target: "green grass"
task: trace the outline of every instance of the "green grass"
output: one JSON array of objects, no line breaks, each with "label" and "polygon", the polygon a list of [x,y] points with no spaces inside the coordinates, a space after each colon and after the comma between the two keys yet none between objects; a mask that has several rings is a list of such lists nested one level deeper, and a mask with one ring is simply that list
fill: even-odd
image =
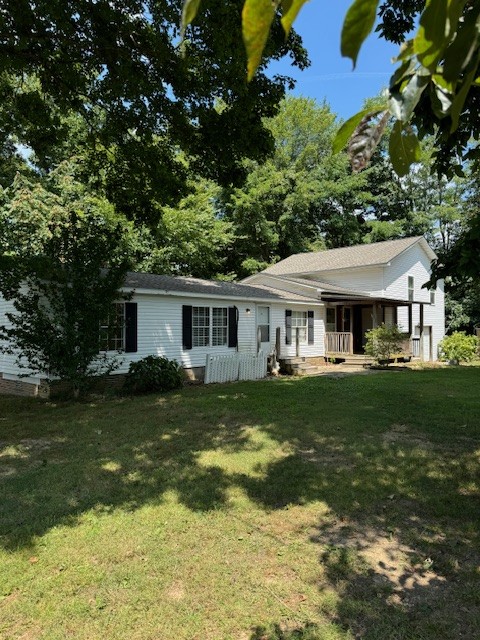
[{"label": "green grass", "polygon": [[0,397],[0,639],[257,640],[405,640],[477,638],[480,630],[480,368],[461,368],[394,372],[339,378],[290,379],[188,388],[174,394],[73,404]]}]

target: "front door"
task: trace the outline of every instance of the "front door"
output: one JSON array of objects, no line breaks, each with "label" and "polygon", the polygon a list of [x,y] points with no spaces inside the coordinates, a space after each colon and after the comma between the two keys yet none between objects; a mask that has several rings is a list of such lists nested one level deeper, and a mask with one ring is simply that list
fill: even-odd
[{"label": "front door", "polygon": [[270,348],[270,308],[265,306],[257,306],[257,350],[261,350],[265,353],[269,354],[271,349]]}]

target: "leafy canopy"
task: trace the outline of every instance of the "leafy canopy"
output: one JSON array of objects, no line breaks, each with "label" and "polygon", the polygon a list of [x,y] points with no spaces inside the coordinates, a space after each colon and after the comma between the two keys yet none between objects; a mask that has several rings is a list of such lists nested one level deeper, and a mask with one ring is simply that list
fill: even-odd
[{"label": "leafy canopy", "polygon": [[131,224],[116,213],[109,202],[92,194],[71,178],[69,168],[62,166],[52,173],[44,186],[17,176],[12,187],[4,194],[4,203],[0,210],[0,294],[13,304],[14,312],[7,313],[7,322],[0,329],[0,337],[4,339],[3,350],[16,356],[18,365],[30,373],[41,373],[69,381],[78,392],[91,375],[110,372],[117,363],[114,359],[99,356],[99,329],[101,321],[108,317],[113,301],[121,298],[120,289],[135,249],[135,236]]},{"label": "leafy canopy", "polygon": [[[243,157],[260,159],[271,151],[272,139],[263,125],[263,117],[273,115],[289,81],[286,77],[271,79],[260,72],[251,83],[245,82],[246,59],[240,30],[236,26],[242,0],[206,0],[203,7],[209,19],[189,28],[183,45],[188,56],[182,57],[179,45],[181,0],[85,0],[58,2],[47,0],[0,0],[0,141],[8,138],[32,151],[36,168],[50,172],[59,162],[58,154],[63,144],[68,146],[71,129],[68,120],[75,116],[80,122],[80,136],[90,168],[105,184],[107,197],[130,218],[146,219],[150,215],[156,225],[155,210],[142,195],[142,187],[148,195],[148,200],[171,206],[186,193],[187,173],[178,153],[179,147],[189,155],[191,171],[228,185],[244,177]],[[307,64],[306,54],[294,33],[286,43],[280,29],[274,29],[267,39],[266,59],[275,59],[288,54],[300,68]]]}]

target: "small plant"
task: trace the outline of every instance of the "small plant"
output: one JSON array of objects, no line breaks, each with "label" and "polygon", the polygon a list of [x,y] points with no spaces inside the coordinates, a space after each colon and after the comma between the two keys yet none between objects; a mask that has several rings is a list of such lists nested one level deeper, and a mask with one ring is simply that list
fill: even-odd
[{"label": "small plant", "polygon": [[130,364],[128,373],[125,380],[124,389],[127,393],[136,394],[149,393],[163,391],[169,391],[181,387],[184,379],[184,373],[182,368],[176,361],[161,357],[151,355]]},{"label": "small plant", "polygon": [[378,362],[388,362],[393,355],[401,351],[405,340],[405,336],[399,329],[397,325],[388,326],[384,324],[366,332],[367,341],[365,347],[365,353],[373,357]]},{"label": "small plant", "polygon": [[477,355],[479,345],[478,338],[472,335],[468,335],[463,331],[455,332],[450,335],[445,337],[439,344],[439,355],[441,360],[449,362],[453,364],[457,364],[461,362],[468,362],[474,359]]}]

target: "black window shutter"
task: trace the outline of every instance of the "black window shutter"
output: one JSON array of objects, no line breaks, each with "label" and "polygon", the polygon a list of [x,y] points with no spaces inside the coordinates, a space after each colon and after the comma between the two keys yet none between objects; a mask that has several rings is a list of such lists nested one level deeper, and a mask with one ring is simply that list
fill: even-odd
[{"label": "black window shutter", "polygon": [[238,310],[236,306],[228,307],[228,347],[237,347],[238,343]]},{"label": "black window shutter", "polygon": [[307,312],[308,320],[308,344],[314,344],[314,311],[310,310]]},{"label": "black window shutter", "polygon": [[193,344],[192,335],[192,305],[182,305],[182,335],[183,349],[187,350],[192,349]]},{"label": "black window shutter", "polygon": [[286,329],[285,340],[286,344],[288,345],[292,344],[292,311],[287,309],[286,311],[285,309],[285,331]]},{"label": "black window shutter", "polygon": [[125,352],[130,353],[137,352],[138,316],[137,309],[137,303],[131,302],[125,302]]}]

